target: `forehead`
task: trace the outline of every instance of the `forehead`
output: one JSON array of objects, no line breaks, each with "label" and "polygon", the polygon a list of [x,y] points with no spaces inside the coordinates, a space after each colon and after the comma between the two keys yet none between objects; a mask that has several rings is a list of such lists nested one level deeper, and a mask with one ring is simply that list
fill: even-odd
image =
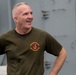
[{"label": "forehead", "polygon": [[25,12],[29,11],[33,11],[32,10],[30,7],[30,6],[23,4],[25,5],[21,5],[17,7],[17,10],[22,11],[27,11]]}]

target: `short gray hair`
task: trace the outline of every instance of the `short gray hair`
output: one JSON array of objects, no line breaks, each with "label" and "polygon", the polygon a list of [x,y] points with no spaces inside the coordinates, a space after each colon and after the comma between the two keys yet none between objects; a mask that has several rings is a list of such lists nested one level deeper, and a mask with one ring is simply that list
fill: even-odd
[{"label": "short gray hair", "polygon": [[16,4],[15,4],[12,10],[12,15],[13,19],[16,14],[16,8],[21,5],[29,5],[25,2],[21,2]]}]

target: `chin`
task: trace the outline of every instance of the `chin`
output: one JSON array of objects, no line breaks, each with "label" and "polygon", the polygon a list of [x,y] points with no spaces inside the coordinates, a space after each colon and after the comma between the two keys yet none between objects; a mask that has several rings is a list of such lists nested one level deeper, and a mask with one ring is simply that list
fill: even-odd
[{"label": "chin", "polygon": [[29,29],[33,27],[31,26],[28,26],[24,28]]}]

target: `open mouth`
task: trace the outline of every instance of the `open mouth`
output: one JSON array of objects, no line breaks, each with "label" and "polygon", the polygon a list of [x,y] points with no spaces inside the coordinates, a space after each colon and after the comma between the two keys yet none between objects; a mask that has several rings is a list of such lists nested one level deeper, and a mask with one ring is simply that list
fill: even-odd
[{"label": "open mouth", "polygon": [[32,19],[28,20],[26,22],[30,24],[32,23]]},{"label": "open mouth", "polygon": [[31,25],[32,21],[27,21],[26,20],[27,24]]}]

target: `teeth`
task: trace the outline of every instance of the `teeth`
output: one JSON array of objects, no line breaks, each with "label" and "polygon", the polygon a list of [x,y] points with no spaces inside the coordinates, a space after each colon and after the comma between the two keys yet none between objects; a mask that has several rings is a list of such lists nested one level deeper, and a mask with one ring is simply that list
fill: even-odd
[{"label": "teeth", "polygon": [[28,21],[26,22],[32,22],[30,21],[32,20]]}]

